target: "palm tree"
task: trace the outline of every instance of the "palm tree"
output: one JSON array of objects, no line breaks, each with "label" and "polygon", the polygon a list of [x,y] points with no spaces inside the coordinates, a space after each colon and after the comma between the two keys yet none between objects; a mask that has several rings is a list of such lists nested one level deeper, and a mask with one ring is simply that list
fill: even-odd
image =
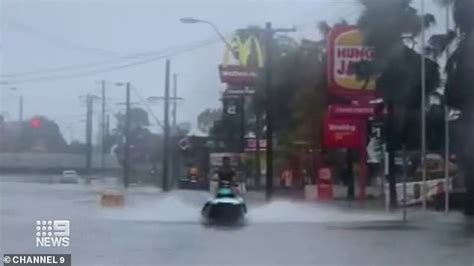
[{"label": "palm tree", "polygon": [[[421,82],[420,78],[421,72],[421,55],[414,50],[413,44],[423,28],[422,23],[428,28],[435,23],[434,15],[428,14],[422,17],[418,14],[416,9],[411,6],[411,0],[360,0],[364,10],[357,23],[363,34],[366,45],[373,47],[375,51],[375,59],[371,62],[361,62],[356,71],[360,78],[366,78],[374,75],[378,76],[377,81],[377,89],[383,98],[387,108],[389,110],[386,122],[386,142],[389,155],[389,180],[390,207],[396,207],[396,178],[393,170],[395,165],[394,156],[395,150],[400,148],[395,144],[395,139],[400,139],[402,144],[406,144],[410,140],[416,139],[419,135],[413,135],[408,126],[410,120],[419,118],[421,99]],[[426,58],[426,90],[427,94],[435,90],[441,81],[437,63]],[[398,110],[398,114],[394,116],[394,110]]]}]

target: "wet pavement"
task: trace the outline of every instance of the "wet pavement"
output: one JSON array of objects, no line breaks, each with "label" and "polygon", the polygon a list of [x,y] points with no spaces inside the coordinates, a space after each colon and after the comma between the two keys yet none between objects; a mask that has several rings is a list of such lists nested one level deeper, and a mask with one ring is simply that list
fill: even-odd
[{"label": "wet pavement", "polygon": [[[121,209],[105,209],[100,207],[98,192],[90,187],[71,184],[43,184],[0,182],[0,253],[71,253],[74,265],[324,265],[474,265],[474,222],[457,213],[448,214],[410,210],[408,223],[401,222],[401,213],[390,213],[374,208],[362,208],[342,202],[325,204],[307,203],[285,200],[276,200],[269,204],[263,204],[261,195],[251,194],[249,201],[249,215],[245,226],[227,227],[206,226],[202,223],[199,213],[202,203],[209,197],[205,192],[193,191],[176,191],[165,194],[154,188],[131,188],[126,197],[126,206]],[[35,220],[66,219],[71,221],[71,246],[66,248],[53,248],[35,247]]]}]

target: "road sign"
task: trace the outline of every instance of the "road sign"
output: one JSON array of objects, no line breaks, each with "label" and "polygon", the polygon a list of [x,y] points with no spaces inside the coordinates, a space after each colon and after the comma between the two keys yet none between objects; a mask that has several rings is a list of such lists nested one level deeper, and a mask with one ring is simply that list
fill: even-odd
[{"label": "road sign", "polygon": [[190,148],[191,148],[191,144],[190,140],[186,137],[182,139],[181,139],[178,144],[179,146],[182,150],[186,150]]},{"label": "road sign", "polygon": [[255,87],[243,86],[228,86],[225,91],[224,94],[227,95],[254,95],[256,90],[255,91]]},{"label": "road sign", "polygon": [[383,158],[383,147],[382,149],[383,141],[383,128],[384,124],[380,121],[369,121],[368,129],[367,151],[367,163],[380,163]]}]

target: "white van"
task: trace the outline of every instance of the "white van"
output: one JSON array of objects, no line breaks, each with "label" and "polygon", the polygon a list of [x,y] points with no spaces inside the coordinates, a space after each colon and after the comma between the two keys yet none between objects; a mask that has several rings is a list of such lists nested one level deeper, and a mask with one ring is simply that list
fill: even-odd
[{"label": "white van", "polygon": [[78,183],[80,178],[80,177],[76,171],[74,170],[64,170],[62,174],[62,178],[61,183]]}]

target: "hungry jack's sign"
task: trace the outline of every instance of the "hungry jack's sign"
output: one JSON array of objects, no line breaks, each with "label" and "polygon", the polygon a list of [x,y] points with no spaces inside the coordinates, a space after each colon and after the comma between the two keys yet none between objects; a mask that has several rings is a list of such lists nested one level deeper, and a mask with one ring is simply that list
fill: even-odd
[{"label": "hungry jack's sign", "polygon": [[359,100],[366,101],[374,96],[376,79],[373,77],[368,80],[369,81],[358,79],[355,72],[355,64],[362,61],[372,61],[374,54],[373,48],[363,45],[362,35],[355,26],[335,26],[329,34],[328,41],[328,67],[329,93],[351,100]]}]

